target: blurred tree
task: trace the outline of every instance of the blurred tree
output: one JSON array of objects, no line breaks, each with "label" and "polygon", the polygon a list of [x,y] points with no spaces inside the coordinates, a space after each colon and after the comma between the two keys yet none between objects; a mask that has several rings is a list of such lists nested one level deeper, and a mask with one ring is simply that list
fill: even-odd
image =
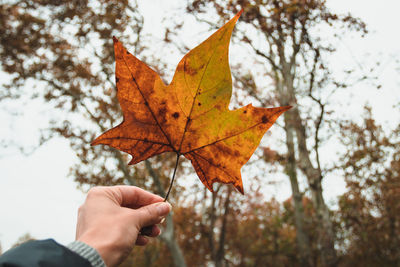
[{"label": "blurred tree", "polygon": [[[71,168],[71,175],[79,184],[96,185],[131,184],[162,192],[168,183],[168,175],[171,169],[168,163],[168,157],[164,157],[163,165],[157,168],[157,172],[153,171],[152,180],[143,179],[150,163],[127,168],[127,156],[114,149],[103,147],[91,148],[90,144],[96,135],[116,125],[122,117],[116,95],[114,80],[112,35],[117,36],[132,48],[136,56],[142,55],[146,48],[145,38],[140,35],[143,28],[143,17],[139,12],[137,2],[124,0],[72,1],[19,0],[19,1],[0,1],[0,46],[1,70],[10,75],[10,80],[1,82],[0,100],[17,99],[23,97],[27,99],[39,99],[48,105],[53,117],[50,123],[50,127],[42,132],[41,144],[55,136],[65,137],[76,154],[79,162]],[[170,217],[163,238],[171,252],[176,266],[186,266],[180,249],[173,233],[173,221]],[[146,61],[155,62],[152,58],[141,58]]]},{"label": "blurred tree", "polygon": [[[228,185],[217,185],[213,194],[195,184],[183,190],[177,183],[171,200],[174,204],[174,214],[168,217],[160,239],[166,244],[156,241],[130,255],[124,266],[212,266],[335,266],[338,262],[334,245],[336,240],[341,265],[347,266],[356,264],[394,266],[399,265],[399,180],[400,166],[399,141],[400,127],[388,137],[368,114],[363,126],[348,122],[342,125],[343,143],[348,149],[341,165],[349,190],[341,199],[336,222],[332,222],[331,215],[322,196],[321,181],[328,171],[320,164],[319,149],[322,143],[321,130],[328,115],[328,96],[338,88],[345,88],[348,84],[332,78],[326,58],[334,52],[334,47],[323,34],[339,35],[351,29],[365,33],[365,25],[354,17],[334,15],[326,7],[325,1],[309,0],[269,0],[197,1],[191,0],[187,7],[191,14],[213,26],[220,27],[208,18],[221,17],[224,21],[243,7],[245,11],[241,19],[245,26],[238,25],[235,38],[241,39],[252,51],[256,64],[262,67],[262,76],[268,76],[275,90],[270,96],[266,92],[266,81],[259,82],[252,71],[253,62],[234,67],[236,86],[263,105],[292,105],[296,107],[284,116],[286,154],[264,148],[262,157],[267,163],[276,160],[284,166],[292,187],[293,197],[282,204],[274,200],[266,201],[258,188],[262,181],[255,180],[246,192],[246,198],[234,193]],[[65,137],[77,155],[78,162],[71,170],[71,175],[82,185],[96,185],[129,184],[141,186],[163,195],[174,163],[167,154],[128,168],[126,155],[107,147],[90,147],[90,143],[96,135],[117,124],[121,117],[114,82],[112,35],[116,36],[161,74],[161,63],[148,52],[149,41],[142,36],[143,20],[135,1],[46,1],[36,0],[14,1],[0,1],[0,44],[1,70],[11,76],[9,81],[2,81],[0,100],[17,99],[21,97],[41,99],[48,105],[54,119],[50,123],[51,127],[42,132],[42,143],[55,136]],[[306,198],[299,188],[299,179],[303,174],[308,180],[310,198]],[[175,29],[166,29],[165,41],[170,42],[182,23]],[[183,161],[178,175],[191,175]]]},{"label": "blurred tree", "polygon": [[18,238],[18,240],[10,247],[12,248],[16,247],[22,244],[32,240],[36,240],[35,239],[30,233],[26,233],[24,234]]},{"label": "blurred tree", "polygon": [[388,134],[382,128],[373,118],[370,106],[366,108],[363,123],[346,122],[342,123],[342,142],[346,147],[346,152],[342,159],[343,163],[340,167],[344,174],[348,188],[348,192],[341,196],[339,203],[339,222],[342,228],[343,258],[344,266],[360,265],[379,266],[400,266],[400,138],[400,125],[392,132]]},{"label": "blurred tree", "polygon": [[119,266],[123,267],[130,267],[134,266],[149,267],[171,267],[175,266],[171,256],[167,247],[162,244],[159,240],[155,240],[150,243],[144,247],[139,247],[135,248],[135,252],[130,254],[126,260]]},{"label": "blurred tree", "polygon": [[[194,15],[199,20],[215,27],[216,21],[211,19],[213,14],[218,14],[218,18],[225,20],[243,8],[244,12],[240,20],[244,26],[237,25],[236,35],[253,53],[256,63],[263,67],[264,71],[263,75],[270,77],[272,83],[275,88],[273,97],[263,98],[265,88],[256,85],[251,71],[255,68],[253,62],[248,62],[247,70],[244,61],[235,76],[238,86],[263,105],[278,104],[282,106],[291,105],[295,107],[284,114],[287,154],[283,162],[292,187],[298,246],[302,265],[312,266],[310,236],[305,230],[304,208],[302,204],[302,193],[299,188],[298,175],[304,175],[307,179],[317,220],[316,229],[318,233],[317,245],[319,249],[321,266],[336,266],[337,260],[334,244],[335,236],[329,210],[324,200],[322,192],[322,180],[326,172],[320,162],[319,149],[321,145],[320,131],[327,114],[328,96],[339,88],[345,88],[348,84],[333,78],[326,60],[334,51],[333,40],[350,29],[366,34],[365,23],[349,15],[338,15],[329,11],[324,0],[231,0],[227,1],[219,0],[206,1],[190,0],[187,6],[187,12]],[[178,21],[176,29],[181,28],[184,23]],[[168,38],[173,41],[173,33]],[[322,34],[321,29],[326,30]]]},{"label": "blurred tree", "polygon": [[300,266],[296,241],[296,233],[292,215],[282,204],[273,199],[269,201],[265,201],[263,196],[259,191],[251,192],[254,197],[248,199],[239,206],[235,207],[235,214],[238,213],[240,217],[232,218],[229,231],[229,254],[234,260],[231,262],[237,262],[236,266]]},{"label": "blurred tree", "polygon": [[[243,197],[232,192],[233,188],[223,185],[216,189],[216,193],[205,196],[201,199],[192,201],[187,205],[176,210],[175,217],[180,245],[185,248],[185,257],[189,266],[270,266],[274,267],[287,266],[300,266],[296,241],[296,235],[291,201],[287,204],[280,203],[273,199],[266,201],[258,182],[251,186],[245,191],[252,197]],[[200,206],[196,201],[203,202],[212,202]]]}]

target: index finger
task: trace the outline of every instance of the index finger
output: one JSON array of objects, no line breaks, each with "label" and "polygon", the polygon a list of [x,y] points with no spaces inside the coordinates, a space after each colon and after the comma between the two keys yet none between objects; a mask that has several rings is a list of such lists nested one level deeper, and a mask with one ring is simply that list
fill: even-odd
[{"label": "index finger", "polygon": [[144,206],[158,202],[162,202],[164,199],[161,197],[135,186],[115,186],[110,188],[118,195],[119,195],[118,200],[119,204],[124,207],[133,208],[135,209]]}]

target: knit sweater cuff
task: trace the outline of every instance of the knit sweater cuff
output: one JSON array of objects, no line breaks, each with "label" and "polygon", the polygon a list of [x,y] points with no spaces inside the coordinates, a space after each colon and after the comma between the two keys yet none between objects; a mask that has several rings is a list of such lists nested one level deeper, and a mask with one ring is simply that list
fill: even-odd
[{"label": "knit sweater cuff", "polygon": [[97,250],[86,244],[82,242],[78,241],[75,241],[67,245],[67,249],[68,248],[89,261],[93,267],[106,267],[106,266],[103,260]]}]

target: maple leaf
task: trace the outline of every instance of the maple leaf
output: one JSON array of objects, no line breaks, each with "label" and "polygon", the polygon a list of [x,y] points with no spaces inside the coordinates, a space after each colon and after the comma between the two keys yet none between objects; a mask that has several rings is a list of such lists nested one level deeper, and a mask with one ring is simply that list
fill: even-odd
[{"label": "maple leaf", "polygon": [[243,194],[243,188],[240,169],[249,159],[259,144],[264,134],[284,111],[288,110],[290,106],[271,108],[257,108],[250,105],[234,110],[228,109],[232,91],[232,82],[228,59],[229,43],[234,26],[240,15],[241,11],[205,41],[184,56],[177,67],[171,84],[165,85],[157,73],[126,50],[124,46],[114,36],[114,44],[116,63],[116,81],[119,102],[123,113],[123,123],[105,132],[93,141],[92,145],[105,144],[133,155],[129,164],[135,164],[163,152],[176,152],[178,159],[181,154],[190,160],[203,184],[212,192],[214,182],[231,183]]}]

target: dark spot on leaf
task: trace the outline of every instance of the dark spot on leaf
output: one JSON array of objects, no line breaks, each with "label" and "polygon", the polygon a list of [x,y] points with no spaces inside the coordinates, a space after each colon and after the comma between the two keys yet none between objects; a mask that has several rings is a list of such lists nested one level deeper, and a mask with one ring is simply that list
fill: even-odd
[{"label": "dark spot on leaf", "polygon": [[269,121],[267,117],[264,115],[262,118],[262,123],[267,123]]},{"label": "dark spot on leaf", "polygon": [[159,115],[164,115],[166,113],[166,109],[164,106],[162,109],[161,107],[158,111]]},{"label": "dark spot on leaf", "polygon": [[247,110],[244,110],[243,113],[246,114],[247,112]]},{"label": "dark spot on leaf", "polygon": [[179,118],[179,113],[178,112],[175,112],[175,114],[174,112],[172,116],[176,119]]},{"label": "dark spot on leaf", "polygon": [[145,102],[145,105],[148,106],[149,106],[148,102]]},{"label": "dark spot on leaf", "polygon": [[218,150],[219,157],[225,157],[225,155],[232,155],[234,153],[231,148],[230,148],[226,146],[221,145],[218,143],[215,144],[215,145],[217,148],[217,152]]},{"label": "dark spot on leaf", "polygon": [[177,67],[176,71],[184,71],[185,68],[184,65],[179,64]]},{"label": "dark spot on leaf", "polygon": [[128,51],[126,51],[126,54],[129,55],[131,53]]},{"label": "dark spot on leaf", "polygon": [[119,81],[119,78],[117,76],[116,78],[116,83],[120,82]]},{"label": "dark spot on leaf", "polygon": [[197,74],[198,70],[195,69],[190,67],[185,64],[184,67],[184,72],[191,76],[193,76]]},{"label": "dark spot on leaf", "polygon": [[201,106],[201,104],[202,103],[198,102],[198,106]]}]

